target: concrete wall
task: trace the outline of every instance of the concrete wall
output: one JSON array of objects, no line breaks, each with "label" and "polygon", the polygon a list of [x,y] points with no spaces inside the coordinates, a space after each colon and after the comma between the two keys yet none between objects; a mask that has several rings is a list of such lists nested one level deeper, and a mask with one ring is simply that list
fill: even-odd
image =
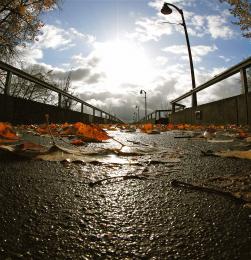
[{"label": "concrete wall", "polygon": [[0,121],[9,122],[16,124],[37,124],[45,122],[45,114],[49,114],[50,118],[50,122],[57,123],[62,123],[67,122],[71,123],[79,121],[87,123],[108,123],[109,120],[95,116],[87,114],[60,108],[55,106],[44,104],[38,102],[7,96],[0,94]]},{"label": "concrete wall", "polygon": [[[245,95],[240,95],[206,104],[201,105],[196,108],[188,108],[178,112],[171,114],[170,118],[170,122],[176,124],[180,123],[199,124],[244,124],[251,124],[251,93],[248,93],[247,100]],[[199,110],[201,112],[195,112]]]}]

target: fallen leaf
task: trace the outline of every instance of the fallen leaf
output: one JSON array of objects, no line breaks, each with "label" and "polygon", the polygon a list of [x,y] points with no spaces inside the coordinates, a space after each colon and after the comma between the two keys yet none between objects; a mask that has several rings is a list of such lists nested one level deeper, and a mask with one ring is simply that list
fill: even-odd
[{"label": "fallen leaf", "polygon": [[72,144],[78,146],[80,146],[84,144],[84,141],[80,139],[74,139],[76,140],[72,140],[71,143]]},{"label": "fallen leaf", "polygon": [[110,139],[110,138],[106,132],[104,130],[97,126],[92,124],[92,125],[85,124],[80,122],[74,123],[76,124],[66,126],[61,133],[62,136],[73,135],[79,136],[80,137],[87,141],[102,141]]},{"label": "fallen leaf", "polygon": [[242,131],[240,131],[238,135],[238,136],[240,139],[244,139],[248,137],[250,135],[246,132]]},{"label": "fallen leaf", "polygon": [[26,157],[33,158],[37,155],[45,152],[49,149],[47,147],[27,141],[22,141],[22,143],[20,143],[12,145],[0,145],[0,150],[2,151],[9,152],[16,155],[23,157]]},{"label": "fallen leaf", "polygon": [[3,143],[7,141],[5,140],[13,141],[17,141],[19,138],[16,134],[11,125],[7,123],[0,122],[0,143]]},{"label": "fallen leaf", "polygon": [[248,137],[244,140],[247,142],[251,142],[251,137]]},{"label": "fallen leaf", "polygon": [[208,140],[207,141],[207,142],[212,143],[230,143],[234,141],[234,139],[210,139]]},{"label": "fallen leaf", "polygon": [[145,133],[148,133],[152,131],[153,129],[153,124],[151,123],[146,123],[148,124],[143,124],[140,128],[141,131]]},{"label": "fallen leaf", "polygon": [[246,151],[232,150],[230,151],[224,151],[214,152],[213,154],[217,156],[224,157],[238,158],[243,159],[251,159],[251,150]]},{"label": "fallen leaf", "polygon": [[174,124],[170,123],[165,127],[169,130],[173,130],[175,128]]},{"label": "fallen leaf", "polygon": [[244,175],[240,176],[232,175],[222,176],[211,178],[195,183],[189,183],[181,181],[175,180],[171,181],[172,186],[177,187],[182,187],[191,189],[199,191],[212,193],[220,195],[229,197],[237,200],[242,203],[243,203],[244,207],[249,207],[251,202],[251,193],[250,189],[251,179],[250,175]]}]

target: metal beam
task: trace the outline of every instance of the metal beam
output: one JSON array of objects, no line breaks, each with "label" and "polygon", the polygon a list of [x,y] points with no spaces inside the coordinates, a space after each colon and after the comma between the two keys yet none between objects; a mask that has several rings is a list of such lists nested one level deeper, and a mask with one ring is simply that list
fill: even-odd
[{"label": "metal beam", "polygon": [[248,82],[247,77],[246,68],[242,68],[240,71],[242,86],[245,97],[246,113],[246,124],[249,124],[249,118],[248,105],[249,107],[248,100]]},{"label": "metal beam", "polygon": [[170,102],[171,104],[176,103],[190,96],[194,93],[196,93],[217,83],[239,72],[240,72],[240,70],[248,67],[251,66],[251,57],[250,57],[245,60],[232,67],[225,71],[219,74],[212,79],[199,86],[194,89],[193,89],[179,97],[175,99]]},{"label": "metal beam", "polygon": [[[0,69],[7,71],[7,77],[5,85],[5,92],[8,96],[9,95],[9,91],[11,76],[13,74],[19,77],[34,83],[48,89],[71,99],[91,108],[101,112],[108,115],[110,114],[98,108],[93,106],[78,98],[56,87],[37,78],[27,73],[8,64],[1,61],[0,62]],[[119,122],[123,122],[117,118],[114,119]]]},{"label": "metal beam", "polygon": [[7,70],[7,74],[5,84],[4,93],[5,95],[9,95],[10,93],[10,89],[12,74],[12,72],[8,71]]}]

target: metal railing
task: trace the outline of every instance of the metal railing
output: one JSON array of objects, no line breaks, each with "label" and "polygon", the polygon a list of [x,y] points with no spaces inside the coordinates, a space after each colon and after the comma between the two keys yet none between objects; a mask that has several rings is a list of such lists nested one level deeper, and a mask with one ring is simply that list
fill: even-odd
[{"label": "metal railing", "polygon": [[[141,118],[137,123],[141,123],[150,122],[158,123],[159,120],[160,122],[164,119],[168,119],[168,117],[171,113],[173,111],[169,109],[167,110],[156,110],[150,113],[145,117]],[[164,113],[164,114],[166,115],[162,116],[160,115]]]},{"label": "metal railing", "polygon": [[193,94],[205,89],[223,80],[224,80],[237,73],[240,73],[241,77],[242,87],[244,91],[244,94],[247,95],[248,91],[248,85],[246,69],[251,66],[251,56],[243,61],[235,65],[223,72],[215,76],[215,77],[195,88],[175,99],[170,102],[172,105],[172,112],[175,112],[175,107],[178,106],[178,102],[192,95]]},{"label": "metal railing", "polygon": [[114,122],[123,123],[120,119],[86,102],[54,86],[23,71],[12,66],[1,61],[0,62],[0,69],[7,72],[4,88],[4,94],[6,95],[10,95],[11,84],[11,80],[13,75],[17,76],[44,88],[52,91],[57,93],[58,95],[58,107],[62,107],[62,99],[63,97],[67,97],[69,99],[81,104],[81,113],[84,113],[84,106],[85,106],[92,109],[92,116],[94,117],[98,117],[95,112],[99,112],[100,116],[100,118],[104,118]]}]

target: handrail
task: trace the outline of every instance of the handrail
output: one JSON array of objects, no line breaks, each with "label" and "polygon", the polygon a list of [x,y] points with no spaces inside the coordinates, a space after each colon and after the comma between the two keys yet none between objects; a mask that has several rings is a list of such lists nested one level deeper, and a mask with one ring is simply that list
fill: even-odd
[{"label": "handrail", "polygon": [[158,113],[159,115],[159,117],[161,112],[168,112],[166,113],[171,112],[173,111],[170,109],[165,109],[167,110],[162,109],[160,110],[155,110],[152,112],[146,115],[148,116],[142,118],[137,122],[144,122],[148,120],[148,119],[152,119],[152,116],[155,115],[155,119]]},{"label": "handrail", "polygon": [[215,77],[200,85],[186,93],[175,99],[170,102],[172,104],[174,104],[190,96],[194,93],[196,93],[217,83],[239,72],[243,69],[247,68],[247,67],[251,66],[251,56],[243,61],[235,65],[223,72],[215,76]]},{"label": "handrail", "polygon": [[80,105],[84,105],[93,109],[93,111],[98,111],[108,116],[115,121],[119,122],[123,122],[121,120],[114,116],[108,113],[103,110],[96,107],[72,95],[46,82],[31,75],[26,72],[23,71],[8,64],[1,61],[0,62],[0,69],[4,70],[17,76],[22,78],[39,85],[47,89],[51,90],[55,92],[71,99],[80,103],[82,104]]}]

